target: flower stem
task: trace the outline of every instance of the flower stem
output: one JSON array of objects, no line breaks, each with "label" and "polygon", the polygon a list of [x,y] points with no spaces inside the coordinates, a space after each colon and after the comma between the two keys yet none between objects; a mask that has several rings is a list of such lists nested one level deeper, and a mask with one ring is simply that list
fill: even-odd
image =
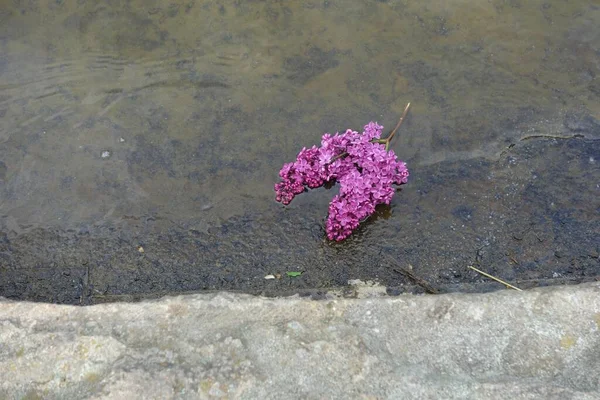
[{"label": "flower stem", "polygon": [[[383,139],[371,139],[371,143],[385,144],[386,151],[388,151],[391,140],[399,128],[407,114],[411,103],[409,102],[406,106],[401,116],[399,121],[393,130],[387,138]],[[346,152],[333,156],[329,163],[332,163],[338,159],[346,156],[349,154]]]},{"label": "flower stem", "polygon": [[401,117],[393,130],[390,134],[385,140],[386,148],[387,151],[388,149],[391,141],[393,137],[401,125],[405,118],[408,112],[411,103],[409,102],[406,106]]},{"label": "flower stem", "polygon": [[336,160],[340,158],[342,158],[348,155],[347,151],[342,153],[337,155],[333,157],[332,158],[329,162],[329,163],[333,163]]}]

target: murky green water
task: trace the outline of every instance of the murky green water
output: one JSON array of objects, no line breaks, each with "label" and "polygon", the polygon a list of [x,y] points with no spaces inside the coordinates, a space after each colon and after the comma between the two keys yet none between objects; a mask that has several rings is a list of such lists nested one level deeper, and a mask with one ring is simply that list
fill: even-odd
[{"label": "murky green water", "polygon": [[[344,285],[348,279],[375,279],[397,291],[413,283],[390,268],[390,259],[444,290],[465,289],[483,281],[465,267],[476,264],[497,275],[531,285],[595,278],[599,275],[600,217],[600,4],[596,1],[285,1],[15,1],[0,4],[0,226],[4,236],[0,257],[0,296],[83,303],[118,295],[220,289],[273,293]],[[414,105],[392,148],[408,163],[412,178],[391,204],[344,244],[332,246],[323,240],[322,226],[333,191],[320,190],[302,195],[286,209],[274,202],[273,186],[282,163],[292,160],[301,147],[318,143],[321,133],[360,127],[372,119],[392,128],[408,101]],[[264,281],[264,275],[304,270],[302,278]]]}]

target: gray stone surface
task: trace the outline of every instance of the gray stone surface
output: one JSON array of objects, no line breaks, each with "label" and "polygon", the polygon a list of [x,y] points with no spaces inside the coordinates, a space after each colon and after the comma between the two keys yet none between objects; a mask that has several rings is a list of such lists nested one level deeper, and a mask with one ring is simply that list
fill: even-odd
[{"label": "gray stone surface", "polygon": [[174,297],[134,304],[114,304],[80,307],[0,301],[0,398],[15,399],[171,399],[217,399],[600,399],[600,283],[577,286],[541,289],[523,292],[504,291],[488,294],[383,297],[314,301],[300,298],[268,299],[226,293]]}]

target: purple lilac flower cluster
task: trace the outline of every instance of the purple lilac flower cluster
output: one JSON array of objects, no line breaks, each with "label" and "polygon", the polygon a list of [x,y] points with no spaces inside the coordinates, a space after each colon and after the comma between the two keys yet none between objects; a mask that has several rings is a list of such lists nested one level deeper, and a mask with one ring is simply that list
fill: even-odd
[{"label": "purple lilac flower cluster", "polygon": [[277,201],[287,205],[307,187],[313,189],[321,186],[326,182],[340,182],[340,190],[330,203],[326,229],[329,240],[341,241],[349,236],[358,226],[360,221],[373,214],[378,204],[389,204],[395,191],[393,186],[406,183],[409,175],[406,164],[398,159],[393,151],[387,151],[380,139],[383,127],[374,122],[365,125],[363,134],[348,129],[344,134],[337,133],[333,135],[323,134],[320,147],[305,148],[299,153],[295,162],[284,164],[279,174],[282,179],[275,187]]}]

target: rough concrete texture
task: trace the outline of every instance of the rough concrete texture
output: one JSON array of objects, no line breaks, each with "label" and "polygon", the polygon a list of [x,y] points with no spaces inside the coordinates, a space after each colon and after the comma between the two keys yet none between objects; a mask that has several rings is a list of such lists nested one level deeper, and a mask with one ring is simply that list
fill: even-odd
[{"label": "rough concrete texture", "polygon": [[503,291],[486,294],[463,294],[315,300],[297,298],[269,299],[227,293],[173,297],[133,304],[116,303],[85,307],[0,301],[0,398],[15,399],[167,399],[171,398],[298,399],[600,399],[600,282],[578,286],[549,288],[521,292]]}]

